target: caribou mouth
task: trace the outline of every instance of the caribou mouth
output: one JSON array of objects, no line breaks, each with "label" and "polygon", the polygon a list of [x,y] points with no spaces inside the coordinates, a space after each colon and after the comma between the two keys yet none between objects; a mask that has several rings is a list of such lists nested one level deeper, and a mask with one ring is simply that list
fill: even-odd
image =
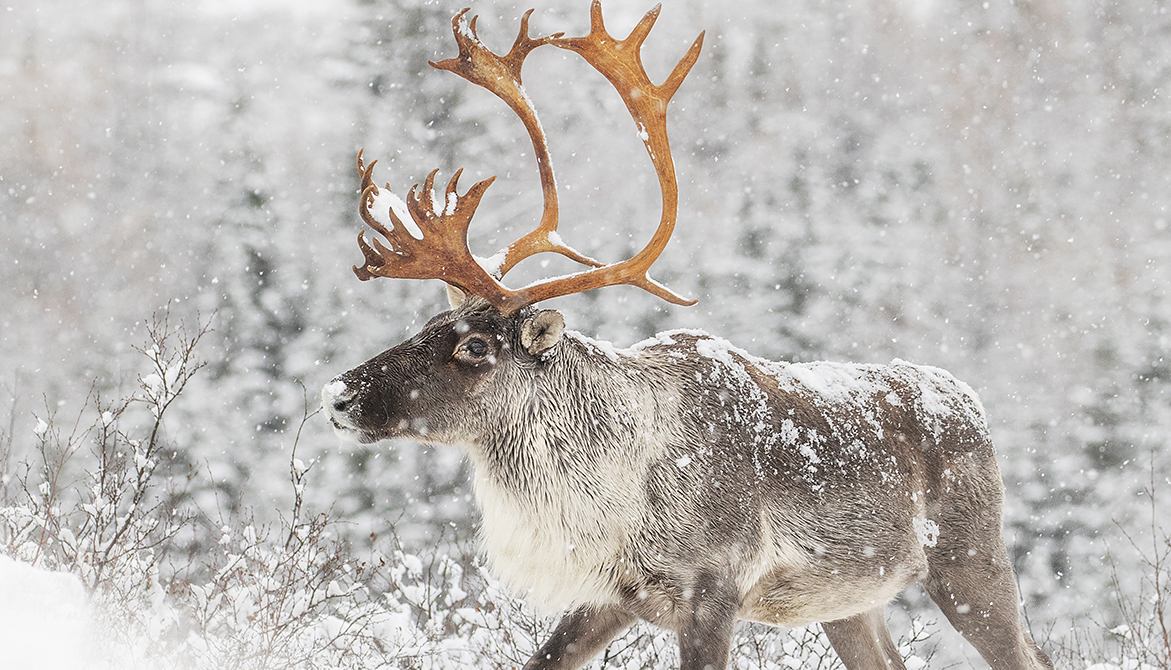
[{"label": "caribou mouth", "polygon": [[369,444],[378,441],[378,438],[365,431],[339,423],[336,418],[330,417],[330,423],[334,429],[335,434],[344,441],[361,444]]}]

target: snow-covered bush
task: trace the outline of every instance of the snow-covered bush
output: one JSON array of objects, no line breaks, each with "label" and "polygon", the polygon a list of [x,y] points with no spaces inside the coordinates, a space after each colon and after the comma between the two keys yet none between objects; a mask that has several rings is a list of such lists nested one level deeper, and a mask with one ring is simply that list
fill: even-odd
[{"label": "snow-covered bush", "polygon": [[[1055,657],[1063,666],[1085,668],[1089,670],[1150,670],[1171,668],[1171,537],[1159,523],[1155,483],[1153,475],[1147,492],[1150,503],[1151,524],[1144,541],[1120,530],[1126,541],[1108,550],[1108,559],[1111,566],[1110,596],[1114,610],[1106,615],[1098,614],[1092,618],[1094,627],[1083,630],[1073,630],[1063,641]],[[1119,568],[1118,553],[1127,553],[1129,558],[1137,557],[1144,569],[1137,575],[1124,575]]]},{"label": "snow-covered bush", "polygon": [[140,352],[150,361],[147,370],[137,378],[139,390],[109,403],[92,391],[74,420],[64,424],[48,409],[35,427],[37,461],[14,467],[7,461],[1,464],[5,480],[18,485],[7,487],[0,511],[0,547],[13,556],[33,564],[77,574],[89,591],[111,600],[131,599],[157,590],[160,565],[174,539],[190,520],[173,505],[178,493],[174,479],[158,481],[155,476],[166,445],[163,417],[202,365],[194,357],[194,349],[209,327],[202,325],[192,334],[171,325],[165,312],[148,326],[148,344]]},{"label": "snow-covered bush", "polygon": [[35,429],[37,459],[32,463],[13,464],[7,450],[2,464],[5,497],[0,502],[0,552],[45,569],[68,572],[78,576],[98,608],[105,637],[133,657],[158,664],[197,668],[378,667],[394,657],[398,632],[410,627],[399,606],[381,601],[365,585],[375,572],[350,556],[331,533],[331,522],[323,515],[302,519],[305,466],[297,459],[291,468],[297,503],[278,534],[236,515],[218,521],[218,542],[191,542],[186,536],[207,536],[217,511],[181,508],[175,473],[159,478],[159,466],[168,448],[163,418],[203,364],[195,358],[195,347],[210,327],[203,323],[192,335],[162,314],[149,325],[147,345],[140,350],[148,362],[134,392],[111,403],[91,394],[75,419],[63,429],[54,412],[39,418]]}]

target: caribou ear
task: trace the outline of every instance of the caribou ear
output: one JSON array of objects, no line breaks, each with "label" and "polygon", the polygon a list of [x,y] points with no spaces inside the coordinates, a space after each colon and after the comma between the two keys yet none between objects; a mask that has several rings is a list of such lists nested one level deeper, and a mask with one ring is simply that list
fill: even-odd
[{"label": "caribou ear", "polygon": [[536,355],[543,353],[555,345],[562,337],[565,325],[563,317],[559,312],[552,310],[543,310],[523,321],[521,328],[521,344],[529,354]]},{"label": "caribou ear", "polygon": [[445,283],[447,299],[448,299],[449,307],[454,310],[462,304],[466,298],[466,293],[460,289],[450,284]]}]

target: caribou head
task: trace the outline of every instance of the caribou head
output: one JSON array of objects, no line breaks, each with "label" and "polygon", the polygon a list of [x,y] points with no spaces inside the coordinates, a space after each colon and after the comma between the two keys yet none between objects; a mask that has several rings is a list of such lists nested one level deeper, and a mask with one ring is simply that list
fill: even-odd
[{"label": "caribou head", "polygon": [[[441,197],[435,193],[436,170],[410,189],[405,201],[373,183],[375,161],[366,166],[359,151],[357,164],[361,179],[360,216],[379,235],[367,242],[364,231],[357,238],[366,260],[352,270],[363,281],[378,277],[444,280],[448,284],[454,310],[436,317],[416,336],[329,383],[323,396],[333,424],[342,436],[366,443],[397,436],[451,443],[467,438],[446,408],[481,397],[500,399],[514,378],[507,370],[532,367],[532,362],[560,340],[565,324],[558,312],[531,308],[536,302],[598,288],[623,284],[637,286],[676,305],[695,305],[649,277],[648,270],[664,249],[675,227],[678,207],[678,186],[666,128],[667,105],[700,55],[704,34],[700,34],[663,84],[652,84],[641,62],[640,48],[659,14],[660,6],[649,11],[626,39],[619,41],[606,32],[599,2],[593,2],[589,35],[566,39],[561,33],[539,38],[529,37],[530,10],[522,16],[520,30],[509,53],[501,57],[485,47],[477,37],[476,16],[468,20],[466,8],[451,21],[460,56],[430,65],[456,74],[495,93],[520,117],[531,139],[542,186],[544,208],[535,229],[486,259],[473,256],[466,239],[470,222],[493,177],[478,182],[461,195],[458,190],[459,170],[450,179]],[[605,265],[567,246],[558,233],[559,213],[557,184],[545,134],[520,78],[523,61],[535,48],[549,44],[578,53],[611,82],[628,107],[659,179],[663,211],[657,228],[645,248],[627,260]],[[560,254],[588,268],[577,273],[540,282],[514,290],[500,283],[506,273],[526,258],[546,251]],[[459,412],[468,421],[484,412]]]}]

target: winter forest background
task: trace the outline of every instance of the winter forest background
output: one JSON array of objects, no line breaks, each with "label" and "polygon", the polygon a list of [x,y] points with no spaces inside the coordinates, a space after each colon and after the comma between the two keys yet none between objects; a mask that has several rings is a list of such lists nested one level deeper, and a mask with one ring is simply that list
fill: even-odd
[{"label": "winter forest background", "polygon": [[[643,52],[652,80],[661,81],[701,29],[708,31],[703,55],[671,106],[669,125],[681,187],[680,225],[653,274],[699,306],[677,308],[630,287],[613,288],[556,300],[570,328],[625,346],[669,327],[705,328],[760,356],[776,359],[886,362],[896,357],[948,369],[979,391],[991,419],[1007,490],[1006,532],[1033,632],[1050,648],[1127,623],[1126,600],[1163,603],[1150,581],[1171,503],[1171,100],[1171,4],[1162,0],[900,0],[711,2],[668,0]],[[377,176],[401,195],[431,170],[467,169],[463,184],[498,173],[471,228],[471,248],[485,256],[533,226],[540,212],[539,186],[524,128],[492,95],[426,63],[456,54],[449,19],[463,4],[414,0],[286,1],[38,0],[0,3],[0,432],[0,502],[10,513],[0,546],[19,558],[13,508],[27,514],[56,448],[74,450],[49,487],[88,501],[100,436],[69,443],[74,425],[150,426],[146,414],[105,415],[102,403],[151,392],[148,327],[169,309],[168,327],[211,325],[193,354],[205,363],[168,410],[154,474],[160,503],[193,524],[175,539],[188,557],[216,550],[226,518],[279,526],[296,506],[331,515],[330,537],[353,556],[428,557],[447,555],[470,571],[476,513],[460,452],[408,444],[341,447],[320,415],[307,420],[324,382],[411,334],[445,305],[439,285],[412,281],[357,282],[356,150],[380,161]],[[526,61],[525,82],[546,127],[562,187],[562,236],[591,257],[616,261],[642,246],[659,217],[657,184],[633,125],[610,85],[573,54],[542,48]],[[532,18],[533,34],[584,34],[589,25],[587,0],[541,0]],[[481,37],[497,52],[507,51],[527,3],[473,2]],[[610,32],[624,37],[650,3],[611,0],[604,5]],[[155,566],[166,591],[199,582],[170,559]],[[556,259],[520,266],[509,284],[563,271]],[[926,596],[912,590],[900,601],[911,616],[937,617]]]}]

